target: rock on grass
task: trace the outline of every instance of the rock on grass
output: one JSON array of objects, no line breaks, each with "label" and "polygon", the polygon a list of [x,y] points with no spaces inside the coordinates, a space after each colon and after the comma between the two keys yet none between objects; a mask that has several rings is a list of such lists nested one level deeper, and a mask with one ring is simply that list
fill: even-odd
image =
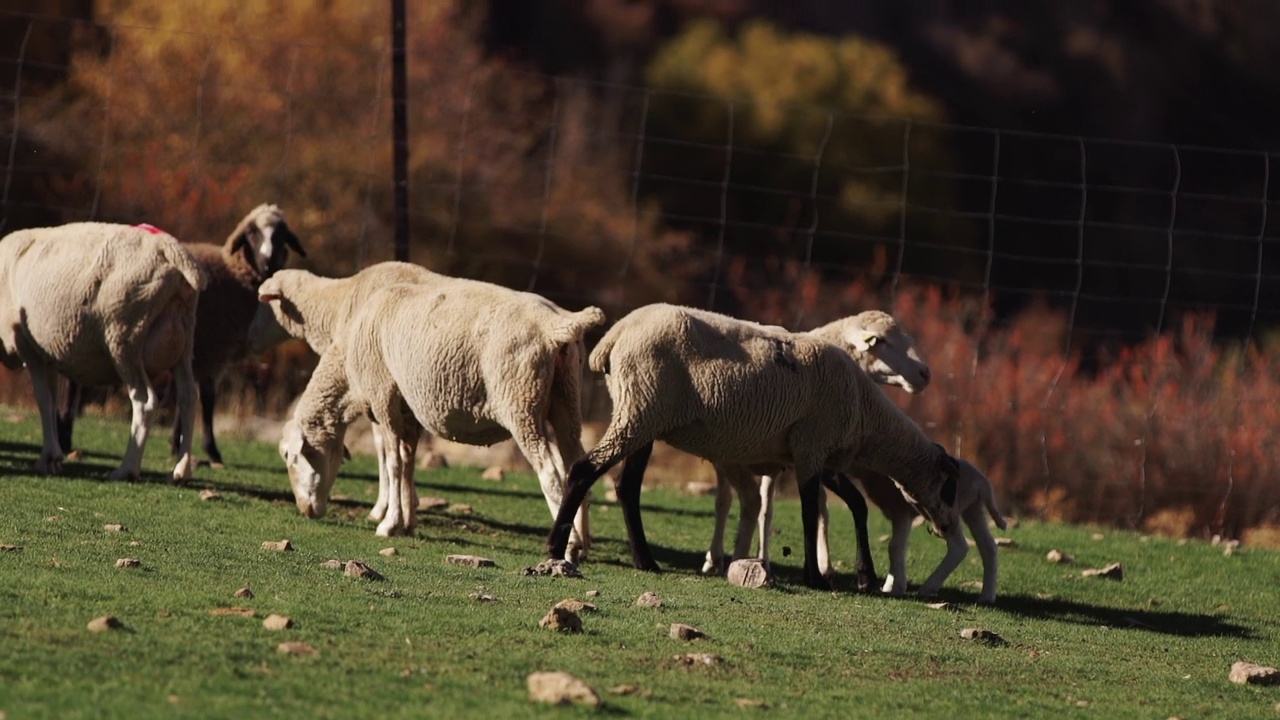
[{"label": "rock on grass", "polygon": [[444,561],[449,564],[459,565],[472,568],[491,567],[496,567],[496,563],[494,560],[475,555],[459,554],[451,554],[445,556]]},{"label": "rock on grass", "polygon": [[300,642],[284,642],[277,645],[277,652],[281,654],[294,655],[312,655],[318,652],[316,648],[306,643]]},{"label": "rock on grass", "polygon": [[574,633],[581,633],[583,628],[580,616],[575,612],[557,605],[551,609],[539,622],[539,626],[559,632]]},{"label": "rock on grass", "polygon": [[527,576],[540,576],[582,578],[582,574],[575,564],[566,560],[547,559],[532,567],[525,567],[520,574]]},{"label": "rock on grass", "polygon": [[142,562],[136,558],[129,558],[127,557],[118,559],[114,564],[115,568],[137,568],[142,566]]},{"label": "rock on grass", "polygon": [[557,603],[554,607],[565,609],[575,613],[594,612],[599,608],[594,604],[585,602],[576,598],[566,598]]},{"label": "rock on grass", "polygon": [[344,575],[351,577],[355,577],[373,581],[384,581],[386,578],[381,574],[362,561],[358,560],[350,560],[345,564],[344,571]]},{"label": "rock on grass", "polygon": [[268,630],[278,631],[290,628],[294,625],[291,618],[273,613],[267,616],[263,622],[263,627]]},{"label": "rock on grass", "polygon": [[108,532],[127,532],[127,528],[125,525],[116,523],[111,523],[103,525],[103,529]]},{"label": "rock on grass", "polygon": [[106,615],[92,619],[87,625],[87,629],[92,632],[98,633],[113,630],[124,629],[124,624],[116,616]]},{"label": "rock on grass", "polygon": [[1068,564],[1074,561],[1074,557],[1055,549],[1051,549],[1046,555],[1046,560],[1051,563],[1060,564]]},{"label": "rock on grass", "polygon": [[994,632],[986,629],[978,628],[966,628],[961,630],[959,634],[961,638],[974,641],[981,642],[988,645],[997,646],[1006,644],[1006,642],[1001,636]]},{"label": "rock on grass", "polygon": [[1264,685],[1270,686],[1280,684],[1280,671],[1276,668],[1239,660],[1230,667],[1229,680],[1234,683],[1241,684]]},{"label": "rock on grass", "polygon": [[232,606],[214,607],[209,611],[211,616],[227,616],[252,617],[256,617],[256,611],[252,608]]},{"label": "rock on grass", "polygon": [[264,541],[261,546],[263,550],[282,552],[293,551],[294,548],[288,539],[277,541]]},{"label": "rock on grass", "polygon": [[238,589],[233,593],[234,597],[248,599],[252,599],[255,595],[249,587],[245,586]]},{"label": "rock on grass", "polygon": [[657,608],[662,607],[663,602],[660,596],[656,593],[648,591],[638,597],[635,603],[636,606],[643,607]]},{"label": "rock on grass", "polygon": [[1122,581],[1124,576],[1122,565],[1118,562],[1113,562],[1102,568],[1094,568],[1086,569],[1081,571],[1081,577],[1101,577],[1118,581]]},{"label": "rock on grass", "polygon": [[596,691],[584,682],[567,672],[534,672],[527,677],[527,685],[530,701],[559,705],[576,704],[591,707],[599,707],[600,699]]},{"label": "rock on grass", "polygon": [[706,634],[695,627],[681,623],[671,623],[669,634],[671,638],[688,641],[707,638]]},{"label": "rock on grass", "polygon": [[20,546],[4,543],[0,543],[0,552],[20,552],[23,548]]},{"label": "rock on grass", "polygon": [[759,559],[739,559],[730,564],[726,576],[729,583],[736,586],[750,588],[763,588],[772,585],[772,579],[764,565]]}]

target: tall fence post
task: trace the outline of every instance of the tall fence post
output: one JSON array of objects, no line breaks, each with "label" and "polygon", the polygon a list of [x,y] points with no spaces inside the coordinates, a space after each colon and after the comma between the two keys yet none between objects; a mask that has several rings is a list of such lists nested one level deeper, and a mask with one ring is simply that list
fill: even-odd
[{"label": "tall fence post", "polygon": [[409,261],[408,165],[407,114],[406,86],[407,82],[405,43],[406,0],[391,0],[392,30],[393,160],[394,208],[394,223],[395,227],[394,258],[399,261]]}]

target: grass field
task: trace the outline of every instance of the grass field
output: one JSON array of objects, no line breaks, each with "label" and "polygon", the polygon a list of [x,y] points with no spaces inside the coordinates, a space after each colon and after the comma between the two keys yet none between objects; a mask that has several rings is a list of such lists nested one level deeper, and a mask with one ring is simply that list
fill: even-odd
[{"label": "grass field", "polygon": [[[940,596],[959,605],[956,611],[930,609],[923,600],[856,596],[845,572],[834,594],[802,588],[798,553],[782,558],[782,546],[801,547],[798,504],[786,500],[776,512],[778,589],[748,590],[696,574],[712,526],[712,500],[659,489],[644,494],[645,520],[664,574],[645,574],[629,568],[621,513],[597,494],[592,520],[596,542],[582,579],[527,577],[519,571],[540,561],[550,518],[533,475],[514,474],[497,483],[470,469],[418,471],[419,492],[470,505],[472,512],[423,511],[415,538],[380,539],[365,516],[376,492],[376,467],[364,456],[347,465],[335,491],[344,495],[321,521],[307,521],[296,512],[274,447],[223,439],[227,469],[202,468],[186,488],[168,484],[163,432],[152,438],[142,482],[105,481],[124,447],[127,425],[88,417],[77,426],[77,446],[89,451],[57,478],[29,474],[40,442],[34,410],[0,408],[0,542],[22,548],[0,552],[0,718],[172,717],[538,717],[591,715],[592,710],[530,704],[524,678],[537,670],[568,670],[594,687],[604,700],[597,714],[643,717],[736,717],[758,713],[782,717],[948,717],[1251,718],[1280,716],[1280,689],[1229,684],[1228,669],[1236,659],[1280,666],[1280,552],[1245,547],[1226,557],[1221,547],[1112,530],[1023,522],[1006,533],[1016,544],[1001,550],[1001,597],[995,608],[973,606],[982,569],[974,551]],[[580,635],[559,634],[537,623],[555,602],[599,590]],[[918,580],[940,559],[945,545],[918,529],[908,567]],[[387,578],[375,583],[321,567],[327,559],[362,559]],[[848,565],[852,557],[852,527],[838,502],[832,549]],[[473,569],[443,563],[449,552],[492,557],[498,567]],[[1008,642],[996,647],[959,638],[963,627],[990,628]],[[1124,581],[1080,577],[1080,569],[1123,562]],[[667,636],[671,622],[694,624],[710,638],[689,643]],[[724,661],[712,667],[689,667],[674,658],[688,652],[713,653]],[[125,628],[100,634],[85,629],[92,617],[118,616]],[[269,612],[290,616],[296,625],[282,632],[263,629]],[[276,646],[285,641],[313,645],[313,656],[279,654]],[[662,596],[662,608],[637,608],[635,599],[646,590]],[[1053,547],[1076,557],[1074,565],[1050,564],[1044,556]],[[262,542],[288,538],[293,552],[264,551]],[[254,617],[210,614],[225,606],[252,608]],[[873,512],[872,540],[888,531],[882,517]],[[139,558],[141,568],[115,568],[122,557]],[[881,573],[887,565],[883,543],[875,549]],[[252,600],[232,596],[243,585],[253,589]],[[201,489],[215,489],[221,499],[200,500]],[[620,684],[636,686],[631,694],[608,693]]]}]

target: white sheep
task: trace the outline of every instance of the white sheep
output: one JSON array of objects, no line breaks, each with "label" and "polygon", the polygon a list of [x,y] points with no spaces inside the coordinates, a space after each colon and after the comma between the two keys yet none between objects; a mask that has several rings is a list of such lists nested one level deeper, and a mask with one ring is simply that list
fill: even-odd
[{"label": "white sheep", "polygon": [[[826,324],[806,333],[845,349],[876,383],[901,387],[911,394],[922,391],[930,383],[930,370],[919,354],[911,337],[905,333],[892,315],[878,310],[870,310]],[[740,559],[748,556],[753,528],[758,528],[759,544],[758,558],[767,569],[769,565],[769,545],[774,492],[778,479],[768,476],[758,479],[743,468],[717,466],[716,523],[711,543],[702,569],[703,573],[717,573],[723,570],[723,537],[731,502],[730,492],[735,490],[739,499],[739,525],[734,548],[734,557]],[[865,502],[855,489],[833,478],[824,481],[833,485],[833,490],[846,499],[854,516],[858,537],[857,573],[860,588],[869,589],[876,576],[867,538]],[[827,541],[828,514],[823,492],[824,501],[820,504],[818,547],[818,562],[823,575],[830,576],[831,571]]]},{"label": "white sheep", "polygon": [[[983,582],[978,601],[992,604],[996,598],[998,575],[997,545],[988,528],[988,513],[999,529],[1007,529],[1007,522],[996,506],[993,488],[988,478],[968,461],[959,460],[960,473],[957,479],[955,509],[971,532],[983,563]],[[890,477],[866,470],[856,473],[854,481],[862,493],[880,508],[893,525],[889,548],[890,570],[884,581],[882,592],[897,595],[903,595],[907,588],[906,565],[907,546],[913,521],[917,514]],[[948,547],[945,557],[919,589],[920,594],[929,595],[935,593],[966,556],[969,549],[961,526],[958,522],[945,537]]]},{"label": "white sheep", "polygon": [[0,240],[0,361],[14,370],[25,363],[31,375],[42,421],[43,447],[35,469],[43,473],[59,473],[64,456],[58,439],[56,415],[59,373],[82,385],[125,383],[132,403],[131,431],[125,454],[111,477],[137,477],[157,395],[152,383],[165,373],[172,372],[185,439],[173,475],[175,480],[189,479],[194,471],[189,440],[194,416],[195,387],[192,370],[192,348],[198,295],[207,282],[201,267],[175,238],[153,227],[86,222],[15,231]]},{"label": "white sheep", "polygon": [[[205,452],[213,465],[221,467],[222,457],[216,443],[213,426],[217,384],[227,366],[247,355],[247,333],[258,307],[258,286],[286,263],[290,248],[305,258],[305,252],[276,204],[260,204],[244,217],[221,245],[209,243],[189,243],[183,244],[206,273],[207,282],[197,305],[192,367],[199,393]],[[65,413],[59,424],[59,439],[64,449],[70,449],[75,415],[79,408],[80,386],[71,382]],[[181,422],[175,417],[170,449],[176,454],[182,445]]]},{"label": "white sheep", "polygon": [[[378,534],[411,530],[414,522],[413,452],[421,429],[457,442],[486,446],[512,437],[538,475],[552,516],[558,511],[568,463],[582,455],[580,401],[582,333],[604,322],[603,312],[593,307],[576,313],[563,310],[543,297],[477,281],[439,276],[430,283],[388,285],[371,293],[349,319],[341,335],[330,337],[331,342],[299,403],[281,446],[300,511],[309,516],[322,515],[337,469],[342,434],[350,421],[366,411],[386,435],[380,456],[387,469],[388,506]],[[299,308],[298,317],[319,317],[318,299],[288,295],[288,278],[264,285],[262,292],[271,304]],[[587,538],[585,525],[578,537]]]},{"label": "white sheep", "polygon": [[823,471],[848,473],[861,466],[890,475],[944,537],[957,522],[954,506],[959,465],[892,402],[843,349],[812,336],[788,333],[702,310],[661,304],[644,306],[616,322],[589,356],[590,368],[604,372],[614,407],[608,428],[595,448],[571,467],[565,497],[547,543],[551,557],[564,557],[574,512],[594,482],[619,460],[628,459],[616,484],[636,568],[657,570],[644,535],[639,512],[639,489],[653,441],[659,440],[719,465],[742,467],[767,476],[793,466],[799,481],[805,533],[805,581],[813,587],[831,587],[817,566],[817,519],[820,489],[817,479]]},{"label": "white sheep", "polygon": [[[452,279],[415,264],[391,261],[374,264],[346,278],[326,278],[304,270],[281,270],[258,287],[259,306],[248,332],[249,351],[256,354],[290,337],[303,340],[317,354],[323,356],[335,338],[344,332],[348,320],[378,288],[397,283],[433,284]],[[381,523],[385,520],[391,484],[383,458],[386,448],[381,429],[375,424],[371,433],[379,461],[379,486],[377,499],[368,516],[370,520]],[[387,524],[387,532],[398,524]]]}]

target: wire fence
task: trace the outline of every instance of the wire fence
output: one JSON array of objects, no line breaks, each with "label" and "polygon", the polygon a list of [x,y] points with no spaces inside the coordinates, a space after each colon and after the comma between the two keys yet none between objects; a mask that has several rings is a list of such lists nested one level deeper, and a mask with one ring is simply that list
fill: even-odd
[{"label": "wire fence", "polygon": [[[600,304],[612,319],[645,302],[665,298],[800,329],[858,310],[849,296],[921,319],[920,286],[945,286],[947,296],[972,298],[980,310],[961,317],[970,342],[908,326],[936,370],[938,402],[912,399],[908,408],[954,448],[1005,459],[992,476],[1029,478],[1020,500],[1051,515],[1055,487],[1081,468],[1061,465],[1064,431],[1055,414],[1099,411],[1063,377],[1077,377],[1082,348],[1113,348],[1175,331],[1188,313],[1213,313],[1215,337],[1257,344],[1280,321],[1280,264],[1270,153],[1069,136],[793,107],[764,108],[742,100],[482,66],[426,72],[413,67],[432,47],[409,54],[408,123],[418,134],[409,189],[414,259],[547,296],[565,305]],[[329,88],[308,79],[309,68],[333,61],[334,47],[161,26],[98,25],[91,36],[110,49],[141,33],[201,45],[199,66],[105,62],[106,90],[81,101],[95,122],[72,147],[93,147],[93,158],[70,159],[40,151],[51,136],[49,108],[59,83],[75,73],[74,54],[37,50],[36,38],[83,36],[86,23],[38,14],[0,12],[8,37],[0,56],[0,153],[4,159],[0,227],[115,218],[125,209],[162,213],[163,192],[125,196],[120,159],[138,144],[129,87],[162,85],[190,100],[171,131],[186,150],[166,159],[189,170],[182,183],[214,192],[238,168],[271,181],[246,181],[242,187],[275,188],[299,231],[329,238],[311,267],[347,271],[392,257],[392,178],[389,81],[391,48],[378,45],[355,54],[362,69]],[[1205,430],[1219,439],[1199,481],[1154,488],[1152,448],[1191,420],[1169,394],[1134,394],[1125,401],[1138,411],[1105,451],[1121,458],[1087,482],[1099,493],[1123,496],[1123,516],[1137,525],[1157,507],[1216,506],[1205,526],[1229,525],[1227,506],[1254,505],[1248,524],[1274,519],[1277,496],[1265,488],[1270,457],[1242,463],[1240,452],[1272,438],[1236,430],[1253,417],[1270,417],[1276,397],[1211,375],[1216,428]],[[1009,412],[1035,415],[994,431],[982,400],[1001,384],[992,337],[1024,310],[1042,303],[1061,313],[1061,342],[1046,363],[1012,360],[1021,380]],[[280,59],[268,88],[227,73],[226,46],[235,42]],[[274,148],[266,159],[219,155],[222,128],[237,127],[237,113],[249,116],[259,144]],[[346,194],[342,217],[296,205],[322,206],[328,189],[298,190],[308,173],[337,174]],[[314,170],[305,165],[323,137],[342,137],[342,151]],[[786,144],[758,131],[767,110],[793,131]],[[174,215],[177,235],[208,235],[203,218]],[[1001,432],[1030,449],[1001,453],[988,447]],[[536,96],[529,104],[495,102],[495,88]],[[606,418],[607,399],[597,385],[587,414]],[[840,295],[855,280],[872,288],[864,295]],[[1242,472],[1251,472],[1248,495],[1239,493]],[[231,197],[236,209],[260,198]]]}]

